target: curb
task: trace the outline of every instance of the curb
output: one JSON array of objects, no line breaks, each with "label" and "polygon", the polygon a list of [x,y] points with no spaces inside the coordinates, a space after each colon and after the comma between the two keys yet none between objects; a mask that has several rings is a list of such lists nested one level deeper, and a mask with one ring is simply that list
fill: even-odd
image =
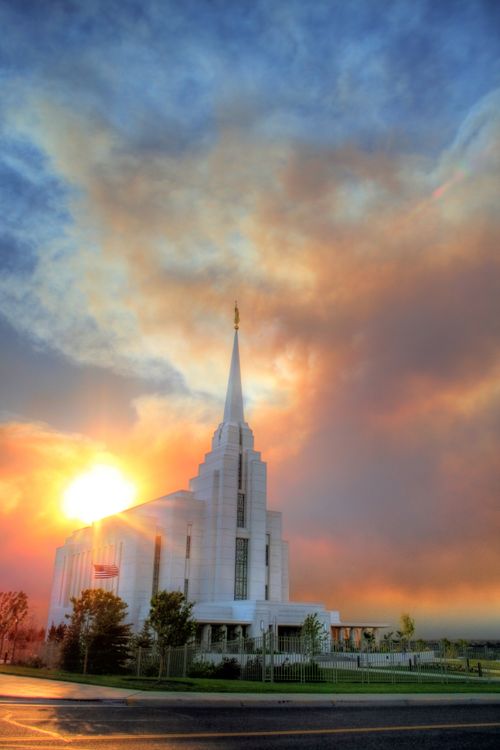
[{"label": "curb", "polygon": [[378,696],[368,695],[364,696],[340,695],[324,697],[314,695],[307,699],[303,696],[292,697],[286,696],[264,698],[260,696],[250,697],[244,694],[239,697],[224,697],[218,696],[211,699],[207,693],[207,697],[195,696],[172,697],[135,695],[124,699],[124,703],[129,706],[147,706],[171,708],[178,707],[199,707],[228,708],[232,707],[261,708],[291,708],[295,707],[310,708],[333,708],[355,706],[400,706],[423,705],[482,705],[500,704],[500,695],[471,695],[455,696],[447,694],[433,694],[421,696],[398,695],[384,694]]},{"label": "curb", "polygon": [[128,696],[113,697],[49,698],[43,696],[31,697],[0,695],[0,704],[12,703],[29,705],[34,704],[54,705],[94,704],[136,707],[173,708],[285,708],[331,708],[352,707],[436,705],[500,705],[500,694],[464,694],[460,695],[446,694],[345,694],[329,695],[299,694],[291,695],[233,694],[224,695],[207,693],[188,695],[184,694],[158,695],[139,692]]},{"label": "curb", "polygon": [[58,698],[34,697],[0,696],[0,706],[5,705],[58,705],[79,705],[83,704],[94,705],[126,705],[125,700],[121,699],[84,698]]}]

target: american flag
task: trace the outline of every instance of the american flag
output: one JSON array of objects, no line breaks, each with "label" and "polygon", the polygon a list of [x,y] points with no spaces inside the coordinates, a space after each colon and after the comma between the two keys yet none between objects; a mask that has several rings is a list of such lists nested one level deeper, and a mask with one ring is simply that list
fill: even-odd
[{"label": "american flag", "polygon": [[119,575],[119,568],[114,564],[93,564],[94,570],[94,579],[104,579],[116,577]]}]

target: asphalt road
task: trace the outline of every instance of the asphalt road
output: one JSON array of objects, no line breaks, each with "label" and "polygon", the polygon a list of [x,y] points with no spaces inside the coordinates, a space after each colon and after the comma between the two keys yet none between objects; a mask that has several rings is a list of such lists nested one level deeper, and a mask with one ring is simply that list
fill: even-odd
[{"label": "asphalt road", "polygon": [[343,750],[358,748],[378,750],[387,748],[404,750],[408,748],[450,750],[486,750],[500,747],[500,705],[332,706],[323,708],[299,706],[289,707],[152,707],[82,702],[65,704],[0,703],[0,749],[76,747],[80,750],[119,750],[196,749],[216,748],[246,750],[274,748],[301,749],[332,748]]}]

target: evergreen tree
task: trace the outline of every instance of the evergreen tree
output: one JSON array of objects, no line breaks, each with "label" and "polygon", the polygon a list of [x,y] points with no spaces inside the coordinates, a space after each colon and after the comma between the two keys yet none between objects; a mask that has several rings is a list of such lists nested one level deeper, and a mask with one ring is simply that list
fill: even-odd
[{"label": "evergreen tree", "polygon": [[51,626],[48,631],[47,640],[50,642],[61,643],[64,639],[65,633],[68,627],[65,623],[61,623],[57,626],[52,622]]},{"label": "evergreen tree", "polygon": [[71,672],[79,672],[83,671],[83,645],[81,641],[81,619],[73,612],[70,622],[66,629],[62,644],[60,667],[64,670]]},{"label": "evergreen tree", "polygon": [[150,623],[148,619],[146,619],[143,624],[141,630],[136,634],[132,636],[131,641],[131,647],[135,650],[139,648],[148,649],[152,647],[153,643],[153,635]]}]

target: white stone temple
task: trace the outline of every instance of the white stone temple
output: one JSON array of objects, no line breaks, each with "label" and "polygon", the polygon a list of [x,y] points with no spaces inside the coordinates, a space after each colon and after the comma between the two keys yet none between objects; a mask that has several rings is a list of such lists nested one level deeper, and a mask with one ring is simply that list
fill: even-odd
[{"label": "white stone temple", "polygon": [[104,588],[120,596],[128,605],[129,620],[137,631],[149,614],[151,595],[160,590],[178,590],[195,603],[193,613],[199,625],[198,637],[209,640],[213,631],[223,628],[225,637],[256,636],[271,629],[279,635],[295,634],[307,615],[316,613],[324,626],[336,639],[353,636],[355,629],[380,627],[379,623],[341,623],[338,611],[328,611],[322,603],[289,602],[288,545],[282,538],[282,513],[267,509],[266,466],[255,447],[253,434],[244,417],[238,341],[239,314],[236,308],[234,342],[223,419],[213,435],[211,451],[207,454],[188,490],[181,490],[105,518],[73,533],[56,553],[48,625],[61,623],[72,610],[70,599],[86,588]]}]

